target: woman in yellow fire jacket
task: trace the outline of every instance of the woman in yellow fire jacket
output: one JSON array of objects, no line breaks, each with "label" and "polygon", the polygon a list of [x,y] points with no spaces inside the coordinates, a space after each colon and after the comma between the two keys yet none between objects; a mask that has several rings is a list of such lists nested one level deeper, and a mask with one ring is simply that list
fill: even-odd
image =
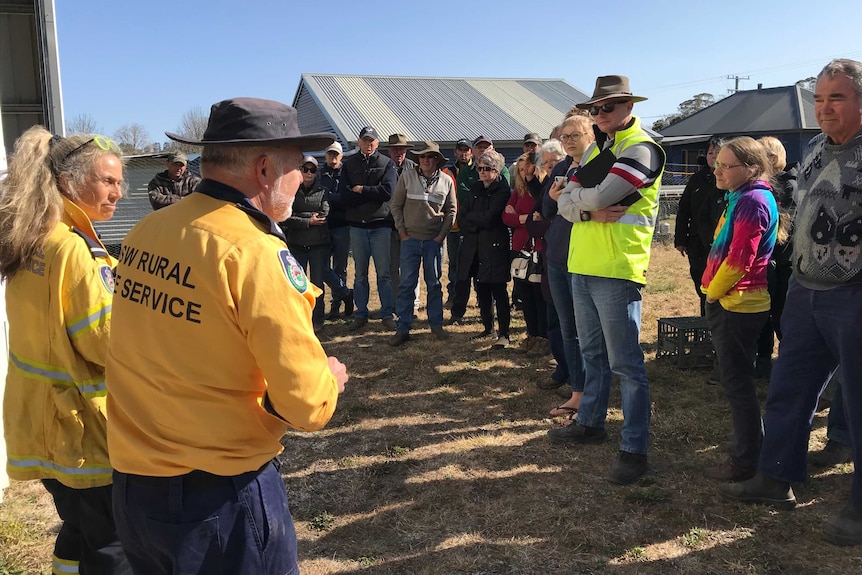
[{"label": "woman in yellow fire jacket", "polygon": [[130,573],[117,537],[111,510],[111,469],[107,452],[104,366],[110,325],[114,261],[99,240],[91,222],[111,219],[124,187],[121,153],[115,143],[101,136],[76,135],[66,138],[54,136],[38,125],[25,132],[15,144],[7,178],[0,185],[0,279],[7,282],[6,296],[9,325],[9,361],[3,409],[8,456],[7,465],[9,477],[19,480],[40,479],[52,496],[63,524],[55,541],[53,573]]}]

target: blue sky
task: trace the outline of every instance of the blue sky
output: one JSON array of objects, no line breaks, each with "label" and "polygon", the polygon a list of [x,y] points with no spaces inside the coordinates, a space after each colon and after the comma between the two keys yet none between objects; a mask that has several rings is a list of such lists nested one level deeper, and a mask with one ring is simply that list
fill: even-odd
[{"label": "blue sky", "polygon": [[650,98],[634,108],[648,122],[675,111],[679,103],[702,91],[723,97],[735,82],[726,76],[750,76],[740,84],[741,90],[786,85],[816,74],[832,57],[862,58],[858,27],[862,10],[859,0],[835,0],[826,5],[795,0],[780,3],[732,0],[711,3],[658,0],[622,0],[588,5],[572,0],[550,0],[478,2],[388,2],[264,0],[147,0],[141,1],[55,0],[65,120],[88,113],[108,136],[124,123],[141,123],[154,141],[166,141],[163,132],[176,130],[185,111],[198,106],[207,113],[212,103],[232,96],[254,96],[292,103],[302,72],[428,76],[529,78],[561,78],[590,94],[597,75],[620,74],[630,76],[633,93]]}]

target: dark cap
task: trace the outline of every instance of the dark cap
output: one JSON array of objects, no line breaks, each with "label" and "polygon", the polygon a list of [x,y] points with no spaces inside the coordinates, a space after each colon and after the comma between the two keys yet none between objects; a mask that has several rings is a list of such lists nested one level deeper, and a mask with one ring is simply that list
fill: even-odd
[{"label": "dark cap", "polygon": [[362,139],[366,137],[369,137],[379,141],[380,137],[374,127],[370,126],[365,126],[367,127],[362,128],[359,134],[358,139]]},{"label": "dark cap", "polygon": [[192,145],[251,145],[294,146],[306,150],[320,150],[331,144],[335,139],[335,133],[321,133],[301,134],[298,126],[295,108],[276,101],[243,97],[224,100],[212,105],[207,127],[201,140],[193,140],[165,131],[166,136],[173,140]]},{"label": "dark cap", "polygon": [[302,161],[302,165],[309,163],[313,164],[315,166],[319,166],[318,161],[315,157],[309,155],[305,155]]},{"label": "dark cap", "polygon": [[529,133],[524,136],[523,143],[525,144],[529,143],[533,143],[537,145],[542,145],[542,140],[537,133]]},{"label": "dark cap", "polygon": [[464,138],[457,140],[455,147],[456,149],[460,147],[465,146],[469,148],[472,147],[471,143],[468,139]]},{"label": "dark cap", "polygon": [[177,151],[170,153],[167,157],[167,161],[171,163],[180,163],[184,165],[188,165],[188,160],[186,155],[183,152]]},{"label": "dark cap", "polygon": [[494,145],[493,144],[492,140],[488,138],[483,135],[479,135],[474,139],[472,143],[472,147],[474,147],[481,142],[486,142],[492,145]]}]

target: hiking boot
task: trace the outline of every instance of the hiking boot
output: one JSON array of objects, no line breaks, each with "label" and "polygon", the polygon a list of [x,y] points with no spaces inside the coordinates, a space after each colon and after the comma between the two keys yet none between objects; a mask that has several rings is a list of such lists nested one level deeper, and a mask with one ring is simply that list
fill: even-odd
[{"label": "hiking boot", "polygon": [[550,343],[548,339],[540,337],[536,337],[534,345],[525,353],[529,357],[542,357],[550,354]]},{"label": "hiking boot", "polygon": [[756,468],[745,468],[739,467],[730,457],[719,465],[708,467],[704,470],[704,475],[709,478],[727,482],[735,482],[744,481],[752,478],[756,473]]},{"label": "hiking boot", "polygon": [[344,316],[349,317],[353,315],[354,309],[354,301],[353,297],[354,293],[352,288],[345,297],[340,301],[344,303]]},{"label": "hiking boot", "polygon": [[450,318],[446,323],[446,325],[450,325],[450,326],[454,325],[457,326],[466,325],[466,323],[463,317],[450,317]]},{"label": "hiking boot", "polygon": [[566,384],[562,382],[556,380],[551,377],[547,377],[549,378],[538,380],[536,383],[537,388],[543,390],[554,390]]},{"label": "hiking boot", "polygon": [[326,314],[325,319],[330,321],[339,319],[341,316],[340,307],[341,309],[341,300],[336,300],[338,301],[333,301],[331,307],[330,312]]},{"label": "hiking boot", "polygon": [[648,464],[647,455],[628,452],[620,451],[617,459],[612,466],[608,475],[608,480],[615,484],[624,485],[628,485],[636,481],[648,472]]},{"label": "hiking boot", "polygon": [[789,510],[794,508],[796,504],[796,499],[789,482],[777,480],[758,472],[753,478],[742,482],[721,484],[718,489],[720,495],[727,499],[741,503],[752,504],[764,504],[772,506],[778,509]]},{"label": "hiking boot", "polygon": [[585,426],[577,422],[573,422],[565,427],[552,429],[548,431],[548,438],[552,443],[565,444],[597,444],[605,442],[608,437],[605,429]]},{"label": "hiking boot", "polygon": [[365,327],[368,323],[368,318],[355,318],[348,327],[348,331],[356,331],[361,329]]},{"label": "hiking boot", "polygon": [[444,309],[449,310],[451,310],[453,306],[453,300],[451,296],[447,297],[446,301],[444,303]]},{"label": "hiking boot", "polygon": [[862,511],[855,510],[850,504],[847,504],[838,515],[830,519],[823,528],[822,535],[823,539],[830,543],[841,546],[853,546],[862,544]]},{"label": "hiking boot", "polygon": [[381,320],[382,326],[386,329],[392,331],[396,331],[397,327],[395,320],[391,317],[386,317]]},{"label": "hiking boot", "polygon": [[393,347],[397,347],[405,343],[410,340],[410,334],[407,332],[397,332],[389,339],[389,345]]},{"label": "hiking boot", "polygon": [[442,340],[446,340],[449,338],[449,334],[441,327],[434,327],[436,328],[431,328],[431,332],[435,339],[442,341]]},{"label": "hiking boot", "polygon": [[504,349],[509,347],[509,340],[507,336],[499,336],[495,342],[492,347],[496,349]]},{"label": "hiking boot", "polygon": [[488,338],[496,338],[496,333],[492,330],[484,330],[484,331],[476,335],[470,337],[469,340],[470,342],[479,341]]},{"label": "hiking boot", "polygon": [[771,375],[772,365],[772,358],[768,356],[758,356],[755,365],[755,379],[769,379]]},{"label": "hiking boot", "polygon": [[809,463],[815,467],[821,468],[830,467],[840,464],[853,462],[853,452],[852,447],[833,440],[829,439],[823,449],[810,455],[808,458]]},{"label": "hiking boot", "polygon": [[519,353],[526,354],[537,342],[537,338],[533,336],[528,336],[520,342],[518,346],[515,351]]}]

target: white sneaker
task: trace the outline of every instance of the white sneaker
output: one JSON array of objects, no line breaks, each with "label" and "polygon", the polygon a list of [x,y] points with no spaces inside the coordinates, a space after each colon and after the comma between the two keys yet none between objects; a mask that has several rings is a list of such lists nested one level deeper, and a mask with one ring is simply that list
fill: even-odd
[{"label": "white sneaker", "polygon": [[509,347],[509,339],[504,336],[500,336],[492,346],[493,348],[502,349]]}]

